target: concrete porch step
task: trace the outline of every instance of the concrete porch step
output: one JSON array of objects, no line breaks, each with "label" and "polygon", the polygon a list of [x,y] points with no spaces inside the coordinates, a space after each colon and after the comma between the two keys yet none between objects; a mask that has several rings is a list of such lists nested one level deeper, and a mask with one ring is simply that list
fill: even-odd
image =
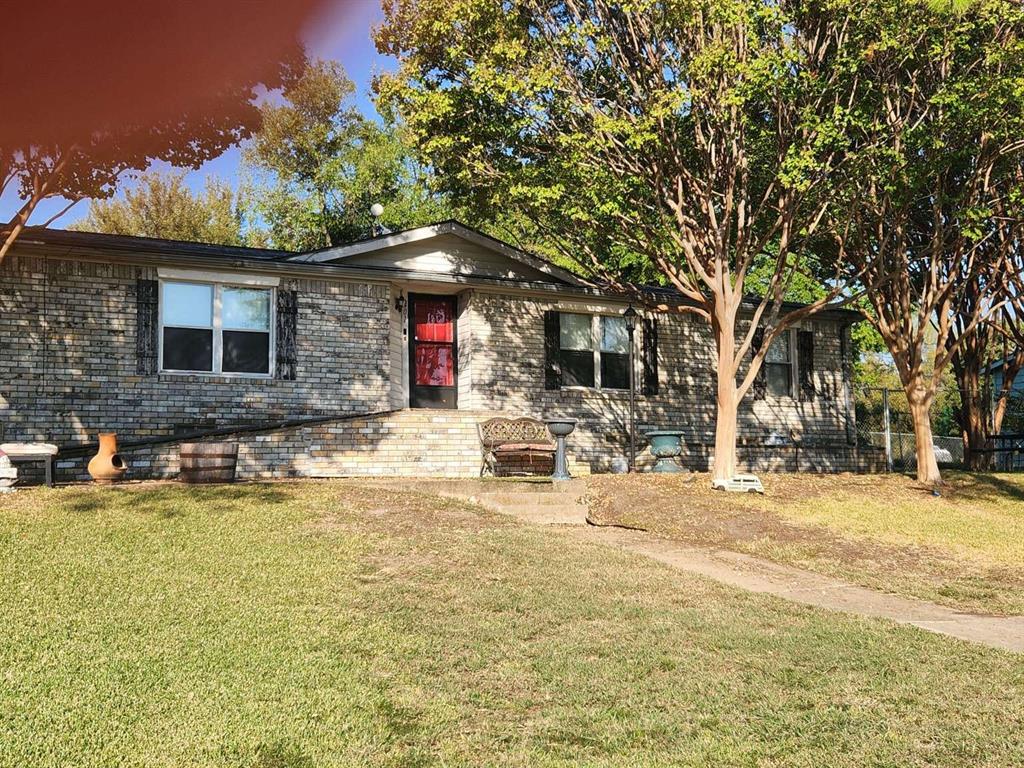
[{"label": "concrete porch step", "polygon": [[462,480],[454,479],[438,480],[422,478],[414,481],[404,480],[375,480],[373,485],[400,488],[451,498],[455,498],[479,505],[494,512],[509,515],[528,523],[550,525],[586,525],[587,507],[582,501],[585,491],[585,484],[579,480],[556,483],[546,479],[534,481],[497,479],[489,480]]}]

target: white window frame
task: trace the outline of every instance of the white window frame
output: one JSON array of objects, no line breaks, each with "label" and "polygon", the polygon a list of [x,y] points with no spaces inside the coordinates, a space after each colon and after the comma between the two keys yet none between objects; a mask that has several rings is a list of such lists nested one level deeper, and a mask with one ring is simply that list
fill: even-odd
[{"label": "white window frame", "polygon": [[[596,313],[592,311],[584,311],[568,308],[558,310],[560,316],[568,314],[579,315],[589,315],[591,320],[591,350],[593,354],[594,368],[594,386],[574,385],[562,385],[561,389],[583,391],[603,390],[608,392],[629,393],[629,386],[622,388],[603,387],[601,376],[601,343],[602,339],[601,318],[606,317],[616,318],[621,316],[614,313],[604,312]],[[639,351],[637,347],[637,334],[634,332],[632,341],[633,349],[633,362],[635,370],[639,357]],[[637,380],[636,373],[634,369],[634,386]],[[559,354],[562,349],[559,344]]]},{"label": "white window frame", "polygon": [[[169,275],[164,277],[162,272],[158,287],[158,347],[159,371],[163,374],[172,374],[268,380],[273,379],[276,365],[276,321],[277,291],[276,284],[270,285],[260,282],[246,281],[244,277],[238,280],[218,281],[191,279],[186,276]],[[169,326],[176,328],[212,329],[212,344],[212,371],[197,371],[182,369],[172,369],[164,367],[164,283],[202,285],[212,287],[212,326],[195,326],[175,325]],[[269,293],[269,327],[267,332],[269,337],[268,373],[238,372],[226,372],[222,371],[223,361],[222,288],[239,288],[265,290]]]},{"label": "white window frame", "polygon": [[[778,337],[773,341],[780,341],[785,339],[789,353],[789,363],[769,363],[766,356],[762,364],[764,368],[764,378],[766,395],[770,397],[796,399],[796,394],[797,348],[795,342],[795,328],[789,328],[784,331],[784,335]],[[775,394],[769,389],[768,370],[768,365],[785,365],[789,367],[788,387],[786,393],[782,395]]]}]

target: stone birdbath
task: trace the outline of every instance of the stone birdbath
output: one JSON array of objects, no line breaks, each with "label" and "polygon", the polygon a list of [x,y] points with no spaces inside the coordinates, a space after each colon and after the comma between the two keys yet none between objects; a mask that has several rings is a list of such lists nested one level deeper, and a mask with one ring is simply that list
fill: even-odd
[{"label": "stone birdbath", "polygon": [[545,419],[549,431],[556,440],[556,449],[553,474],[551,476],[553,480],[570,480],[571,476],[568,471],[566,451],[566,437],[574,431],[577,423],[577,419]]},{"label": "stone birdbath", "polygon": [[681,431],[665,430],[648,431],[644,434],[649,439],[651,453],[657,458],[653,471],[661,473],[677,473],[685,471],[676,460],[682,453],[681,437],[685,434]]}]

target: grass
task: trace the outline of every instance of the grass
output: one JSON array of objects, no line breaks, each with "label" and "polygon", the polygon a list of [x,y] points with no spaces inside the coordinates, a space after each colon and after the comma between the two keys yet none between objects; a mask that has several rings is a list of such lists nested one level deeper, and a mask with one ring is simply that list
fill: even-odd
[{"label": "grass", "polygon": [[857,476],[765,475],[766,496],[736,495],[711,491],[706,476],[690,482],[678,477],[613,477],[593,478],[595,516],[605,521],[637,526],[672,538],[745,552],[886,591],[929,600],[968,611],[996,614],[1024,614],[1024,476],[950,473],[940,498],[903,476]]},{"label": "grass", "polygon": [[728,588],[667,569],[650,561],[511,522],[459,502],[334,482],[195,488],[167,486],[22,492],[0,503],[0,766],[602,766],[1005,766],[1024,762],[1024,666],[1021,657],[879,622],[833,615]]}]

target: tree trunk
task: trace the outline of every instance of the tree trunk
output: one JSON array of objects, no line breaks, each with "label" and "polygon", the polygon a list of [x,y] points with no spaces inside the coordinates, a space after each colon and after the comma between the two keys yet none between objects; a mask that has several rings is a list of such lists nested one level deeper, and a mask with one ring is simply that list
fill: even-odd
[{"label": "tree trunk", "polygon": [[990,342],[990,334],[983,328],[978,328],[962,340],[961,347],[954,351],[951,360],[960,396],[960,406],[957,413],[957,420],[961,429],[965,468],[975,471],[985,471],[990,463],[991,455],[985,449],[989,447],[989,408],[990,394],[983,382],[982,369],[986,359],[985,350]]},{"label": "tree trunk", "polygon": [[969,414],[970,421],[968,428],[963,431],[964,453],[964,465],[967,470],[982,472],[989,470],[991,454],[987,452],[989,441],[984,426],[978,424],[973,414]]},{"label": "tree trunk", "polygon": [[988,467],[990,454],[985,450],[988,446],[987,413],[983,403],[982,394],[970,388],[961,386],[960,390],[961,398],[961,424],[964,448],[964,463],[966,468],[975,471],[985,471]]},{"label": "tree trunk", "polygon": [[716,335],[717,359],[717,401],[714,461],[713,469],[713,480],[730,480],[736,475],[737,455],[736,447],[738,427],[738,407],[739,401],[735,374],[733,368],[736,349],[735,330],[730,317],[719,317],[713,326]]},{"label": "tree trunk", "polygon": [[737,440],[738,400],[734,377],[720,367],[718,375],[718,385],[713,479],[718,480],[731,480],[736,474],[737,457],[736,444]]},{"label": "tree trunk", "polygon": [[906,388],[910,412],[914,426],[917,467],[917,481],[924,484],[939,485],[942,481],[935,452],[930,416],[934,393],[923,384],[916,384]]}]

